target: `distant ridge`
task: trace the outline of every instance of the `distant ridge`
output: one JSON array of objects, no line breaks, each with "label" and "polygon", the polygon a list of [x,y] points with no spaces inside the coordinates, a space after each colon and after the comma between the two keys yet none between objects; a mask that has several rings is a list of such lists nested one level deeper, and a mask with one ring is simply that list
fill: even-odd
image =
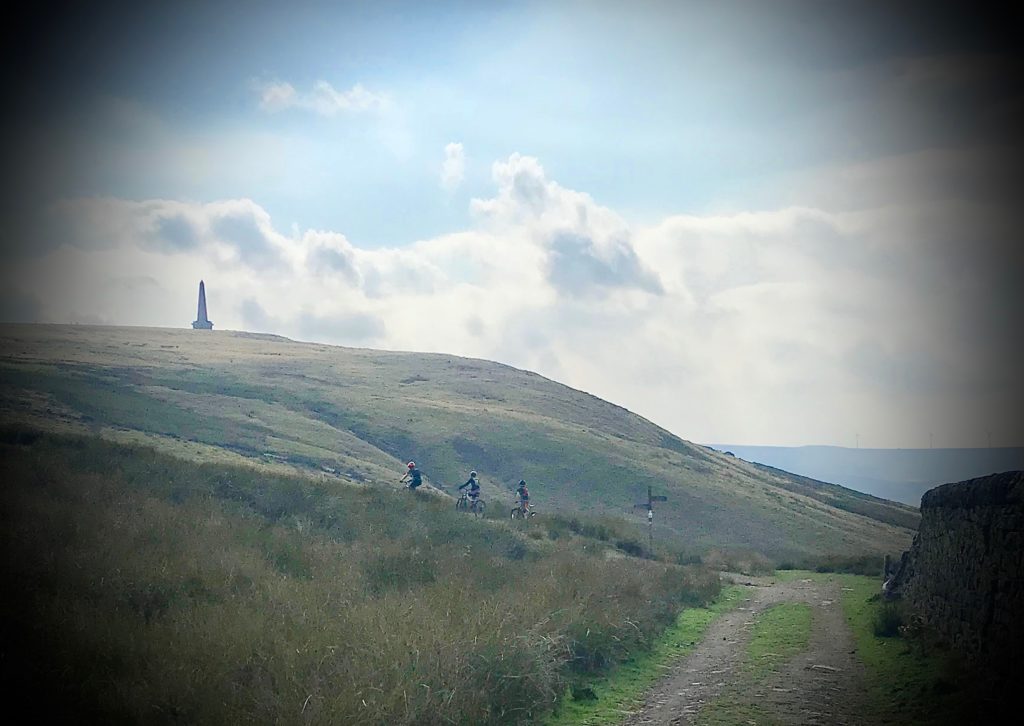
[{"label": "distant ridge", "polygon": [[918,506],[924,493],[935,486],[1006,471],[1024,469],[1024,447],[916,449],[872,449],[823,446],[784,447],[713,444],[711,448],[723,452],[727,451],[744,460],[773,467],[822,481],[830,482],[881,498]]}]

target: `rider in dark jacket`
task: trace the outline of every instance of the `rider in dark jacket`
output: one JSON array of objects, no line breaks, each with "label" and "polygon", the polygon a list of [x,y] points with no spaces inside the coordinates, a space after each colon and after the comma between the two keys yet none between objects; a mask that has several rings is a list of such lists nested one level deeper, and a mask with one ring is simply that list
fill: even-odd
[{"label": "rider in dark jacket", "polygon": [[519,502],[519,505],[524,513],[529,512],[529,493],[524,480],[520,480],[516,490],[517,497]]},{"label": "rider in dark jacket", "polygon": [[471,470],[469,480],[465,483],[457,488],[461,491],[467,487],[469,487],[468,496],[471,502],[477,500],[480,495],[480,485],[478,480],[476,471],[472,471]]}]

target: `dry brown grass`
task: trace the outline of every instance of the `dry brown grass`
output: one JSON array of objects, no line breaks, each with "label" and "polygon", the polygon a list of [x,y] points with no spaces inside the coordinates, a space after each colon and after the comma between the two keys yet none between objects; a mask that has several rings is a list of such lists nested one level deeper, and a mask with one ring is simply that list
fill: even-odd
[{"label": "dry brown grass", "polygon": [[647,648],[685,603],[706,601],[717,592],[717,578],[701,570],[630,558],[606,559],[600,541],[575,534],[552,537],[539,521],[537,539],[503,521],[484,521],[458,514],[446,503],[406,492],[364,490],[260,473],[246,468],[188,463],[144,448],[111,445],[94,439],[35,436],[7,430],[2,438],[4,578],[9,594],[2,607],[8,634],[3,676],[23,701],[44,696],[51,716],[79,720],[227,723],[526,723],[550,709],[575,675],[604,669]]}]

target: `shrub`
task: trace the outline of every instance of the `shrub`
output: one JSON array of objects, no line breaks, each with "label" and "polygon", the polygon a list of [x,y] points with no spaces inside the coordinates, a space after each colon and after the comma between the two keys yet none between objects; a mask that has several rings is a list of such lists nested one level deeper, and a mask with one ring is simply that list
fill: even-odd
[{"label": "shrub", "polygon": [[891,601],[883,601],[876,611],[873,616],[872,625],[873,632],[876,636],[883,637],[895,637],[900,635],[900,629],[903,624],[903,612],[900,603]]},{"label": "shrub", "polygon": [[622,539],[615,542],[616,548],[635,557],[643,557],[645,554],[645,547],[639,542],[633,539]]}]

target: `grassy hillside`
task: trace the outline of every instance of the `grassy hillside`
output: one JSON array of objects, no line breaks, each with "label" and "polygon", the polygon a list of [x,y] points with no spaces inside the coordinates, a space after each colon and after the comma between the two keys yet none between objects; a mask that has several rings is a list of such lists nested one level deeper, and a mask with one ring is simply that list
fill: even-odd
[{"label": "grassy hillside", "polygon": [[[633,507],[651,486],[669,499],[657,508],[656,537],[702,551],[712,547],[747,547],[781,559],[843,553],[896,553],[908,546],[918,517],[913,508],[754,465],[687,442],[620,407],[534,374],[490,362],[445,355],[386,352],[299,343],[276,337],[233,332],[70,326],[1,326],[0,335],[0,411],[4,419],[59,430],[87,430],[115,440],[151,443],[164,451],[201,461],[257,464],[267,471],[298,472],[356,483],[392,486],[402,474],[404,460],[416,459],[430,483],[451,491],[473,467],[482,474],[484,495],[494,507],[511,503],[513,483],[525,477],[538,508],[638,519],[643,513]],[[679,405],[707,405],[693,400]]]},{"label": "grassy hillside", "polygon": [[488,521],[456,513],[447,500],[417,493],[356,487],[259,472],[251,467],[192,463],[142,447],[7,428],[0,431],[0,532],[6,593],[0,605],[4,626],[2,673],[13,712],[29,706],[47,721],[85,723],[241,723],[508,724],[533,722],[556,706],[572,683],[647,649],[684,606],[705,604],[719,591],[718,575],[698,568],[634,559],[598,539],[574,532],[550,514],[526,522]]}]

